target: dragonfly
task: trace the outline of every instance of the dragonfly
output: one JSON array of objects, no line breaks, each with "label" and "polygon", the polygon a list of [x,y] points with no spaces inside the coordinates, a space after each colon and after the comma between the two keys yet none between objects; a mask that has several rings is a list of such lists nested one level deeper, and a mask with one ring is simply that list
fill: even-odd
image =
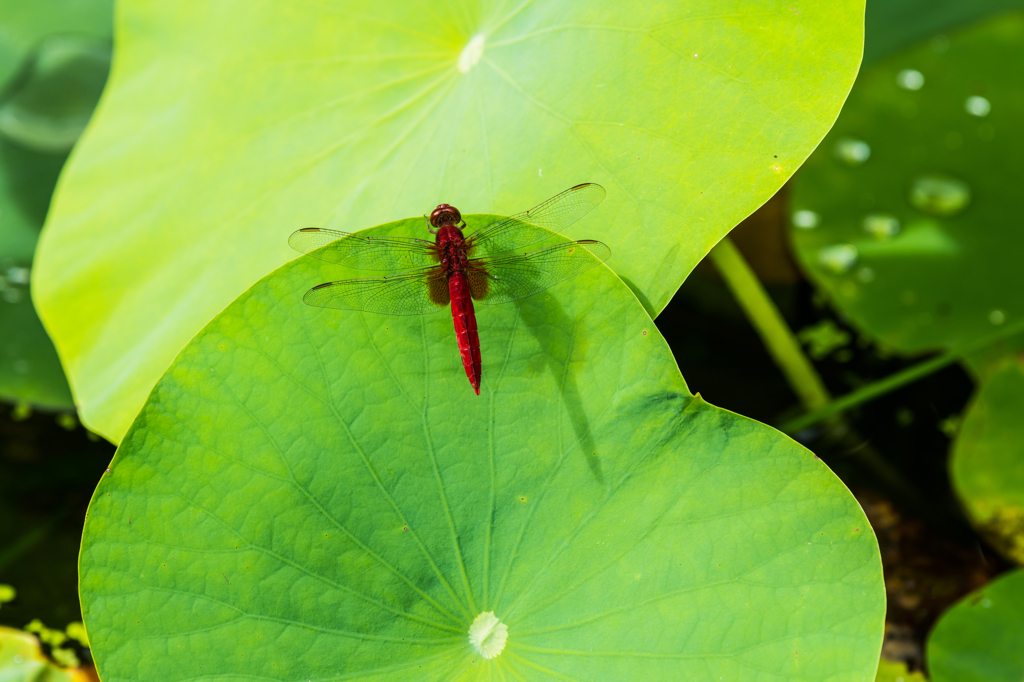
[{"label": "dragonfly", "polygon": [[310,306],[392,315],[419,315],[437,312],[450,306],[463,367],[474,391],[479,396],[482,374],[482,362],[474,301],[486,305],[503,304],[529,297],[589,269],[610,256],[610,249],[601,242],[587,239],[563,242],[524,252],[517,251],[540,243],[583,217],[600,203],[607,193],[599,184],[587,183],[572,187],[526,211],[492,222],[465,235],[466,224],[457,208],[444,202],[430,213],[428,231],[434,235],[434,240],[358,234],[313,227],[298,230],[289,237],[289,246],[322,260],[360,270],[393,271],[381,277],[339,280],[320,284],[307,291],[302,300]]}]

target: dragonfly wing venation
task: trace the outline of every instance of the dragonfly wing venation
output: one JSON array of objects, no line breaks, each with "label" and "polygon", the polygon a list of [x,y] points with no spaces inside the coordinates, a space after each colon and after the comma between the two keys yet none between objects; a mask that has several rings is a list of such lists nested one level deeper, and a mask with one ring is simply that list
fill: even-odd
[{"label": "dragonfly wing venation", "polygon": [[379,314],[398,315],[417,315],[438,312],[450,302],[448,283],[443,271],[435,267],[427,270],[375,278],[342,280],[319,285],[307,291],[303,298],[304,303],[312,306],[345,310],[355,310]]},{"label": "dragonfly wing venation", "polygon": [[610,249],[600,241],[582,240],[557,244],[530,252],[469,260],[470,270],[469,277],[474,297],[482,303],[490,305],[506,303],[522,299],[549,288],[565,280],[576,276],[605,260],[610,254]]},{"label": "dragonfly wing venation", "polygon": [[320,228],[304,228],[293,233],[289,238],[289,245],[298,251],[309,254],[319,259],[357,269],[370,270],[405,270],[437,264],[438,260],[436,248],[433,242],[421,239],[354,234]]},{"label": "dragonfly wing venation", "polygon": [[473,255],[491,255],[526,247],[550,237],[550,231],[558,232],[577,221],[592,210],[604,199],[606,192],[602,186],[592,183],[583,183],[567,190],[522,213],[494,222],[469,235],[468,240]]}]

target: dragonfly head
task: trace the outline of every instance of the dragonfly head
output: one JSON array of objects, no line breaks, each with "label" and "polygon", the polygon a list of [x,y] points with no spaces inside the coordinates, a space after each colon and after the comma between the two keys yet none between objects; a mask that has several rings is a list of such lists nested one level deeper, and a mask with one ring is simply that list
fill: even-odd
[{"label": "dragonfly head", "polygon": [[461,215],[457,208],[447,204],[441,204],[430,214],[430,223],[434,228],[438,228],[444,225],[457,225],[461,220]]}]

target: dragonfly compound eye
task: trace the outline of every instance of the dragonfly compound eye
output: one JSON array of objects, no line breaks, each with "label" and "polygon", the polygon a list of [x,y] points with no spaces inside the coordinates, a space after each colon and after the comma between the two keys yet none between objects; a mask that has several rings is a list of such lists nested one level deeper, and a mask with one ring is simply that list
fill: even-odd
[{"label": "dragonfly compound eye", "polygon": [[436,228],[446,224],[458,224],[461,220],[461,214],[456,208],[447,204],[441,204],[431,213],[430,220],[431,225]]}]

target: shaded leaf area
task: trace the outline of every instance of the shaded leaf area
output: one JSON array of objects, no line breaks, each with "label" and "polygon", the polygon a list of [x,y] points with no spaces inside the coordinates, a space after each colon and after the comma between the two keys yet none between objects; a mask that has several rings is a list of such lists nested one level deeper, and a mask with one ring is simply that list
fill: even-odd
[{"label": "shaded leaf area", "polygon": [[864,66],[869,66],[897,50],[905,48],[922,39],[932,39],[933,49],[943,50],[948,49],[949,37],[941,31],[954,31],[959,27],[996,13],[1024,8],[1022,0],[976,0],[969,2],[954,0],[869,0],[866,7],[865,26]]},{"label": "shaded leaf area", "polygon": [[948,49],[938,51],[928,42],[891,57],[863,73],[835,127],[803,169],[792,193],[792,237],[799,258],[814,282],[831,296],[836,307],[862,330],[897,351],[908,353],[946,347],[985,337],[1024,316],[1024,279],[1019,260],[1024,238],[1013,217],[1018,211],[1015,189],[1024,156],[1024,98],[1015,74],[1004,65],[1024,60],[1024,14],[1015,12],[949,35]]},{"label": "shaded leaf area", "polygon": [[84,2],[46,1],[27,3],[6,3],[0,11],[0,399],[55,409],[72,407],[72,396],[55,350],[35,312],[29,294],[30,269],[36,244],[58,176],[70,149],[85,126],[103,88],[110,62],[111,1],[105,0]]},{"label": "shaded leaf area", "polygon": [[571,236],[599,239],[612,247],[611,264],[652,312],[660,311],[698,260],[735,224],[771,196],[805,159],[833,121],[853,81],[861,53],[863,1],[747,4],[706,0],[685,5],[603,1],[570,7],[559,2],[489,3],[470,9],[451,3],[355,3],[343,11],[313,3],[254,3],[220,0],[200,22],[184,4],[127,2],[119,7],[119,65],[101,111],[67,172],[41,247],[38,304],[67,366],[87,425],[118,442],[163,371],[187,341],[247,287],[290,257],[280,233],[309,225],[351,231],[428,211],[443,201],[470,212],[516,213],[576,183],[591,181],[608,187],[603,218]]},{"label": "shaded leaf area", "polygon": [[932,682],[1016,682],[1024,676],[1024,651],[1019,644],[1024,638],[1024,571],[1018,570],[1003,576],[968,596],[947,612],[935,627],[928,641],[928,661]]},{"label": "shaded leaf area", "polygon": [[961,532],[951,538],[950,528],[930,526],[871,490],[859,487],[853,489],[878,538],[887,594],[886,626],[882,649],[882,658],[895,663],[905,664],[911,671],[920,671],[925,667],[924,646],[930,631],[940,616],[954,603],[972,591],[982,586],[1009,567],[976,539]]},{"label": "shaded leaf area", "polygon": [[1020,357],[1012,356],[982,381],[964,416],[958,437],[953,446],[950,467],[953,483],[972,521],[983,535],[1005,556],[1019,564],[1024,564],[1024,424],[1020,421],[1024,410],[1024,366]]},{"label": "shaded leaf area", "polygon": [[85,670],[77,668],[65,668],[57,665],[43,654],[38,638],[29,633],[10,628],[0,627],[0,678],[6,682],[89,682],[96,679]]},{"label": "shaded leaf area", "polygon": [[30,297],[29,282],[32,256],[53,187],[66,155],[37,153],[23,148],[0,136],[0,399],[28,403],[51,408],[66,408],[72,406],[72,397],[55,349],[37,316]]},{"label": "shaded leaf area", "polygon": [[109,0],[34,0],[30,2],[5,2],[0,9],[0,25],[3,29],[0,33],[0,83],[6,83],[18,70],[25,56],[45,37],[57,34],[84,35],[107,39],[112,35],[113,15],[113,3]]},{"label": "shaded leaf area", "polygon": [[[273,273],[239,298],[189,344],[158,384],[96,492],[87,520],[81,563],[83,608],[100,671],[107,682],[154,676],[169,680],[220,675],[265,679],[474,679],[486,673],[513,679],[680,679],[757,679],[862,680],[877,666],[884,606],[877,546],[863,513],[847,490],[812,453],[763,425],[691,397],[660,334],[633,295],[604,267],[518,303],[479,310],[484,370],[480,397],[475,397],[464,376],[448,316],[391,318],[313,309],[299,303],[303,291],[338,270],[303,258]],[[498,658],[482,661],[467,642],[470,621],[489,610],[508,626],[508,643]],[[390,232],[422,230],[419,221],[407,221]]]}]

